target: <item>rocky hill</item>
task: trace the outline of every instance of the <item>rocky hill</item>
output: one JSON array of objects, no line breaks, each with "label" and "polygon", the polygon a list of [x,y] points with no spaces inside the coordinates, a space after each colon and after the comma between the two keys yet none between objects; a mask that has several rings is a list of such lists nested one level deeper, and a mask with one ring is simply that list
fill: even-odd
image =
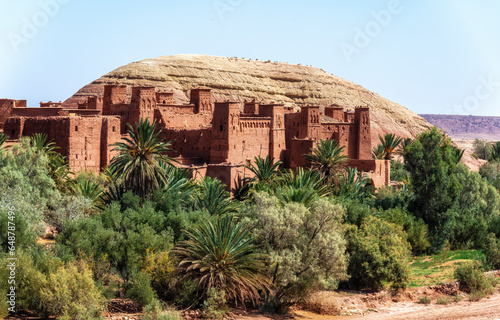
[{"label": "rocky hill", "polygon": [[153,86],[166,90],[173,90],[175,102],[188,102],[188,93],[191,88],[201,86],[212,88],[215,98],[219,100],[228,99],[240,101],[254,99],[258,101],[283,103],[289,106],[299,107],[305,104],[318,104],[322,105],[337,104],[352,110],[355,106],[370,106],[371,112],[373,142],[378,141],[378,134],[394,132],[403,137],[412,137],[431,126],[426,120],[402,106],[386,99],[358,85],[330,74],[318,68],[292,64],[200,55],[173,55],[144,60],[119,67],[82,88],[64,103],[68,106],[75,106],[78,101],[85,100],[88,95],[103,95],[103,84],[117,84]]},{"label": "rocky hill", "polygon": [[500,117],[484,116],[474,116],[452,115],[422,114],[421,116],[429,122],[447,132],[448,135],[455,139],[465,139],[472,140],[477,138],[481,139],[498,141],[500,138]]}]

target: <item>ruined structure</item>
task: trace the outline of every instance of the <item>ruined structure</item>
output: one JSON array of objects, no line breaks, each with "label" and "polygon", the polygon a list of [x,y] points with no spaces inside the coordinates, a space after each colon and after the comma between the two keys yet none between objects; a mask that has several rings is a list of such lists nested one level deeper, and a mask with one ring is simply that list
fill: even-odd
[{"label": "ruined structure", "polygon": [[283,161],[285,167],[294,168],[307,165],[303,155],[308,153],[320,139],[336,139],[350,158],[349,164],[370,175],[374,186],[378,187],[389,184],[390,164],[384,160],[372,160],[371,151],[370,111],[368,107],[358,107],[351,113],[338,106],[303,106],[299,112],[280,104],[262,104],[255,102],[213,101],[211,89],[197,88],[190,90],[190,104],[174,104],[173,92],[159,92],[153,87],[128,87],[123,85],[104,85],[104,95],[89,97],[87,101],[78,103],[77,109],[67,109],[57,102],[41,103],[41,108],[26,108],[26,103],[0,99],[0,124],[3,120],[1,111],[5,109],[4,131],[12,140],[36,133],[45,133],[61,148],[60,152],[68,158],[70,166],[74,171],[88,170],[97,171],[108,165],[114,155],[109,145],[118,142],[127,132],[127,123],[136,123],[142,118],[157,122],[165,138],[172,141],[172,148],[176,152],[170,155],[176,158],[182,166],[191,168],[196,177],[210,176],[219,179],[230,187],[234,187],[236,179],[250,175],[245,166],[253,161],[256,156],[264,157],[269,156]]}]

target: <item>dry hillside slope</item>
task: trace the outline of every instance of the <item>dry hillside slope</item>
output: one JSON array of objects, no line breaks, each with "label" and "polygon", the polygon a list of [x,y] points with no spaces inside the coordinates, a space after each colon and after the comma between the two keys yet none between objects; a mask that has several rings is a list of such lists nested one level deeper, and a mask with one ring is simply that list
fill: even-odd
[{"label": "dry hillside slope", "polygon": [[371,107],[373,142],[378,141],[377,135],[381,133],[394,132],[401,136],[412,137],[431,126],[426,120],[402,106],[386,99],[358,85],[335,76],[317,68],[298,65],[202,55],[173,55],[138,61],[118,68],[85,86],[66,101],[65,105],[73,105],[91,95],[102,95],[104,84],[119,84],[153,86],[166,90],[173,90],[176,102],[188,102],[188,93],[191,88],[201,86],[212,88],[215,98],[219,100],[226,99],[239,100],[274,101],[290,106],[299,106],[305,104],[318,104],[322,105],[337,104],[351,109],[357,106],[367,106]]}]

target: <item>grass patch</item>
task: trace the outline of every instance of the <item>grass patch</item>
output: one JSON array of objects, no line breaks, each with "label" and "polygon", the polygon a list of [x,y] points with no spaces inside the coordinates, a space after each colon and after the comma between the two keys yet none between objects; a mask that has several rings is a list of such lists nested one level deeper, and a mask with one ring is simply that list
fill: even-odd
[{"label": "grass patch", "polygon": [[412,277],[410,283],[410,287],[414,287],[435,285],[455,281],[454,272],[456,268],[465,263],[472,261],[480,261],[484,255],[480,250],[458,250],[454,251],[450,251],[428,256],[422,256],[416,257],[410,265],[412,272]]},{"label": "grass patch", "polygon": [[431,300],[426,294],[426,296],[418,298],[419,302],[420,303],[426,305],[427,305],[431,304]]},{"label": "grass patch", "polygon": [[436,304],[442,305],[446,305],[450,303],[450,299],[447,297],[441,297],[443,298],[438,298],[436,302]]}]

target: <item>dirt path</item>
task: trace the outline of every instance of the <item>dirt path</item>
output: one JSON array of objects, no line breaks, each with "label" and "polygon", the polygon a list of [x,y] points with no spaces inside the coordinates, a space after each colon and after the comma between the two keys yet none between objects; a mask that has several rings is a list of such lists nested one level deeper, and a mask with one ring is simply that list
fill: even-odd
[{"label": "dirt path", "polygon": [[363,314],[365,315],[336,317],[334,316],[324,316],[305,311],[296,311],[295,319],[302,320],[325,320],[329,319],[368,320],[425,320],[437,319],[442,320],[472,319],[477,320],[496,319],[500,319],[500,293],[476,302],[464,301],[442,305],[433,304],[428,306],[412,302],[403,302],[392,305],[386,308],[380,308],[377,313],[373,311]]}]

